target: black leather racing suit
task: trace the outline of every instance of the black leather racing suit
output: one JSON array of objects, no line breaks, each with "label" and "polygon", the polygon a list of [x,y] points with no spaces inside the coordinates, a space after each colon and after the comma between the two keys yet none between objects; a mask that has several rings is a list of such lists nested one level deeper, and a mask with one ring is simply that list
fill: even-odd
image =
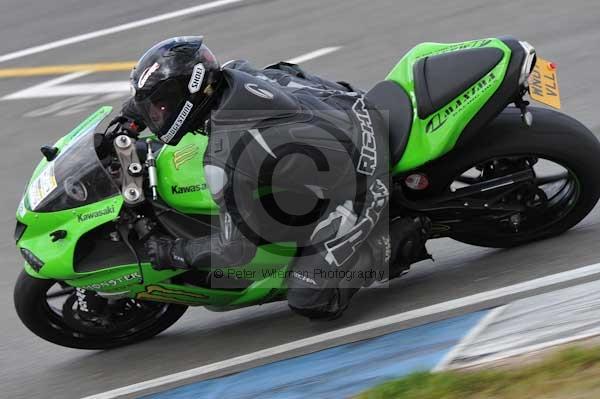
[{"label": "black leather racing suit", "polygon": [[[296,66],[284,63],[262,70],[255,70],[244,62],[236,61],[225,65],[223,69],[226,86],[218,104],[210,116],[209,141],[204,160],[204,174],[211,193],[220,208],[221,229],[219,234],[190,240],[177,240],[186,263],[194,267],[210,265],[214,267],[241,265],[248,263],[254,256],[259,245],[271,242],[294,241],[300,246],[287,277],[289,305],[299,313],[312,317],[330,317],[341,312],[352,294],[361,286],[378,277],[390,255],[389,237],[386,231],[389,194],[387,137],[381,116],[375,111],[370,111],[362,92],[354,92],[349,85],[330,82],[307,74]],[[366,271],[359,276],[350,273],[358,269]]]}]

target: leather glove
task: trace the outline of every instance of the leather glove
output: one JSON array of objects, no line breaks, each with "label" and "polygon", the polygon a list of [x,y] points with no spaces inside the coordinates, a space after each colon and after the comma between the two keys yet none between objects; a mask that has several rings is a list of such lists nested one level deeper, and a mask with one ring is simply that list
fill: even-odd
[{"label": "leather glove", "polygon": [[141,131],[145,129],[145,127],[142,123],[138,122],[131,118],[121,115],[120,115],[111,120],[106,130],[105,135],[108,139],[113,140],[117,135],[124,134],[130,137],[137,138]]},{"label": "leather glove", "polygon": [[157,270],[174,269],[190,269],[183,256],[183,240],[179,239],[175,240],[168,237],[163,236],[161,237],[150,237],[144,244],[153,268]]}]

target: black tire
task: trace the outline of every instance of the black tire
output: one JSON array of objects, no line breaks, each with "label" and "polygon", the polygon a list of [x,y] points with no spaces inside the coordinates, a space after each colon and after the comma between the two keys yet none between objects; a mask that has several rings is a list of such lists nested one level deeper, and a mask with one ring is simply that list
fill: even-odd
[{"label": "black tire", "polygon": [[25,326],[36,335],[52,343],[70,348],[96,350],[113,348],[130,344],[150,338],[165,330],[172,325],[183,315],[187,308],[186,306],[173,304],[165,304],[166,309],[155,319],[143,329],[129,333],[100,335],[91,334],[73,329],[57,315],[51,311],[47,304],[46,293],[58,281],[37,279],[30,276],[23,270],[17,280],[14,290],[14,302],[17,314]]},{"label": "black tire", "polygon": [[439,162],[426,166],[436,183],[431,189],[438,195],[447,191],[455,178],[468,169],[489,159],[510,155],[537,156],[557,163],[564,167],[575,176],[579,186],[579,194],[575,203],[569,208],[568,213],[551,225],[528,234],[499,235],[491,229],[489,233],[478,232],[474,234],[465,233],[451,234],[451,238],[469,244],[486,247],[507,248],[558,235],[573,227],[589,214],[600,198],[600,143],[594,134],[581,123],[570,117],[552,110],[540,108],[529,108],[533,115],[533,125],[529,128],[521,121],[520,112],[515,109],[507,109],[476,137],[462,148],[450,153]]}]

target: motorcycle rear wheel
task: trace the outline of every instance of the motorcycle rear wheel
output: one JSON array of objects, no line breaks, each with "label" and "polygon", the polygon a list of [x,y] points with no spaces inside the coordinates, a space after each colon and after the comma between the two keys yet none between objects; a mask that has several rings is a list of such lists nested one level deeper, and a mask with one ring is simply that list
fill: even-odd
[{"label": "motorcycle rear wheel", "polygon": [[[530,215],[524,214],[518,217],[531,222],[509,231],[506,221],[492,222],[470,232],[467,226],[471,221],[465,221],[460,231],[450,233],[451,238],[468,244],[486,247],[508,248],[558,235],[575,226],[590,213],[600,198],[600,143],[594,134],[576,120],[553,110],[538,108],[530,108],[533,115],[533,125],[529,128],[521,121],[520,112],[514,109],[506,110],[471,142],[444,157],[442,168],[431,169],[436,171],[435,179],[437,187],[433,189],[440,195],[449,193],[457,182],[465,179],[465,171],[482,170],[494,162],[520,162],[531,167],[540,160],[547,160],[563,168],[562,181],[557,174],[555,179],[537,176],[536,183],[540,197],[545,197],[540,187],[551,184],[564,184],[558,189],[563,196],[549,197],[536,209],[532,206]],[[486,180],[483,171],[477,182]],[[496,173],[491,178],[503,176]],[[520,170],[513,168],[512,172]]]}]

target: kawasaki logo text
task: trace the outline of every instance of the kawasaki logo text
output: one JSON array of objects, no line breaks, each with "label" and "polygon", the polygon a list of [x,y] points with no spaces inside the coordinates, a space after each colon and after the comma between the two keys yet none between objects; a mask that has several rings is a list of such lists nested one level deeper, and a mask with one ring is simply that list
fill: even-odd
[{"label": "kawasaki logo text", "polygon": [[115,213],[115,207],[113,206],[107,206],[107,207],[101,210],[96,211],[77,215],[78,221],[79,222],[84,222],[88,220],[107,215]]},{"label": "kawasaki logo text", "polygon": [[183,186],[171,185],[171,192],[173,195],[190,193],[194,192],[203,191],[207,188],[206,184],[195,184],[197,185]]}]

